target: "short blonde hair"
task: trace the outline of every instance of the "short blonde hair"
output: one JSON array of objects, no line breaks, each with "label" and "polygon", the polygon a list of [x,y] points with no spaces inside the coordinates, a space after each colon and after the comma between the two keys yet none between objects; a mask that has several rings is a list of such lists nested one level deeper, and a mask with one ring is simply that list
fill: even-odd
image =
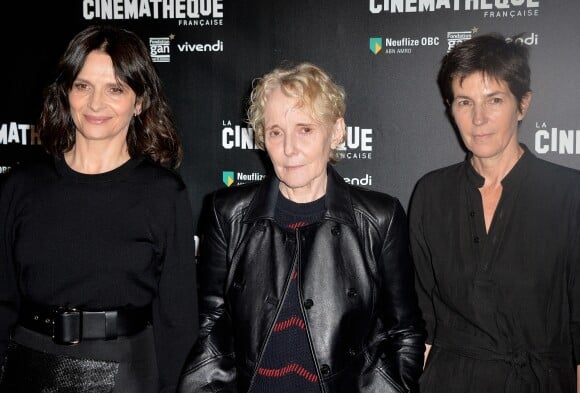
[{"label": "short blonde hair", "polygon": [[[264,130],[265,126],[264,111],[270,93],[279,87],[289,97],[297,99],[300,106],[306,105],[310,110],[313,118],[323,124],[333,124],[340,118],[344,118],[346,107],[345,101],[346,95],[344,89],[332,81],[331,77],[319,67],[307,62],[292,66],[282,66],[275,69],[254,81],[252,92],[250,96],[250,104],[247,112],[249,125],[253,128],[256,147],[265,150]],[[336,150],[332,150],[330,158],[331,162],[339,161],[340,157]],[[343,131],[341,143],[344,139],[346,130]]]}]

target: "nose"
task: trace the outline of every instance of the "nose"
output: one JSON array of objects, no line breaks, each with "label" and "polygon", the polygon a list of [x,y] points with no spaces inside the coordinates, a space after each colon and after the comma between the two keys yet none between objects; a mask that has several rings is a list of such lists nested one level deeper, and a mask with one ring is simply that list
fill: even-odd
[{"label": "nose", "polygon": [[484,104],[475,104],[473,110],[473,123],[476,125],[480,125],[485,123],[487,116],[486,109]]},{"label": "nose", "polygon": [[296,137],[292,134],[294,133],[288,132],[290,133],[285,133],[284,138],[284,153],[286,156],[290,156],[296,153]]},{"label": "nose", "polygon": [[95,89],[90,95],[88,102],[88,105],[90,109],[94,111],[98,111],[103,105],[104,99],[105,99],[104,92],[98,89]]}]

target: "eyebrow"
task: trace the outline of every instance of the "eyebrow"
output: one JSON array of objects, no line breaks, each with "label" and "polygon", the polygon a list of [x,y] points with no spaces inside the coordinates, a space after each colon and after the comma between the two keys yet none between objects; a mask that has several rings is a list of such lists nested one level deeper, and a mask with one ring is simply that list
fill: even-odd
[{"label": "eyebrow", "polygon": [[295,125],[300,126],[312,126],[318,124],[314,122],[310,123],[298,123]]},{"label": "eyebrow", "polygon": [[[116,82],[106,82],[105,85],[112,86],[129,86],[128,83],[125,82],[119,79],[117,80],[114,81]],[[94,84],[93,82],[89,80],[79,76],[78,76],[72,81],[75,82],[83,82],[89,84]]]},{"label": "eyebrow", "polygon": [[[497,95],[508,95],[510,94],[502,91],[496,91],[498,90],[485,94],[485,97],[491,97]],[[467,99],[471,99],[471,97],[466,95],[458,95],[453,98],[455,100],[459,98]]]},{"label": "eyebrow", "polygon": [[[296,126],[302,127],[307,126],[313,127],[311,126],[318,124],[315,122],[311,122],[309,123],[303,122],[299,123],[296,123]],[[273,124],[264,126],[266,130],[276,127],[283,129],[284,128],[280,126],[276,123]]]}]

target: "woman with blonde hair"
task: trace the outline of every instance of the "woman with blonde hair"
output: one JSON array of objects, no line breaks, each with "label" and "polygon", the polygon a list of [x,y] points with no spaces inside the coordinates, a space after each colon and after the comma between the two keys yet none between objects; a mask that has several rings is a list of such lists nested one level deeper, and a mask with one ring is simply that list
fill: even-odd
[{"label": "woman with blonde hair", "polygon": [[296,66],[276,68],[259,79],[253,90],[248,115],[259,146],[265,150],[273,165],[273,174],[259,182],[215,191],[206,213],[208,218],[200,251],[200,282],[201,336],[188,358],[179,388],[180,393],[221,392],[327,392],[331,393],[382,392],[415,392],[422,365],[424,332],[413,284],[413,266],[409,255],[406,216],[398,200],[392,196],[348,185],[330,164],[338,158],[337,149],[345,137],[345,93],[323,70],[313,64],[303,63]]}]

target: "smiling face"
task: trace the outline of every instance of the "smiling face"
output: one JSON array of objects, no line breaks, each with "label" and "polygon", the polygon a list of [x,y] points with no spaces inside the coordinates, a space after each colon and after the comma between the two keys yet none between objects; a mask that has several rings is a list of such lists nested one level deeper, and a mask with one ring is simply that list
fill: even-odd
[{"label": "smiling face", "polygon": [[140,113],[141,105],[137,100],[135,92],[126,84],[116,79],[113,65],[110,56],[104,52],[95,50],[89,53],[81,70],[73,83],[68,95],[71,115],[76,127],[76,143],[91,142],[95,141],[118,144],[126,144],[126,137],[131,120],[134,115]]},{"label": "smiling face", "polygon": [[462,139],[467,149],[472,152],[475,159],[496,159],[508,154],[518,154],[519,145],[517,136],[518,122],[525,117],[531,98],[531,92],[523,97],[520,110],[516,99],[505,82],[490,78],[480,72],[476,72],[467,76],[462,80],[457,76],[452,80],[453,100],[451,104],[451,111],[460,133]]},{"label": "smiling face", "polygon": [[280,182],[280,190],[285,197],[296,202],[303,203],[313,201],[325,195],[327,177],[326,168],[330,158],[331,150],[337,147],[341,140],[344,127],[344,121],[341,117],[334,124],[322,124],[314,119],[309,108],[299,103],[297,99],[286,96],[279,87],[268,93],[267,102],[264,109],[264,138],[265,148],[273,164],[274,171]]}]

